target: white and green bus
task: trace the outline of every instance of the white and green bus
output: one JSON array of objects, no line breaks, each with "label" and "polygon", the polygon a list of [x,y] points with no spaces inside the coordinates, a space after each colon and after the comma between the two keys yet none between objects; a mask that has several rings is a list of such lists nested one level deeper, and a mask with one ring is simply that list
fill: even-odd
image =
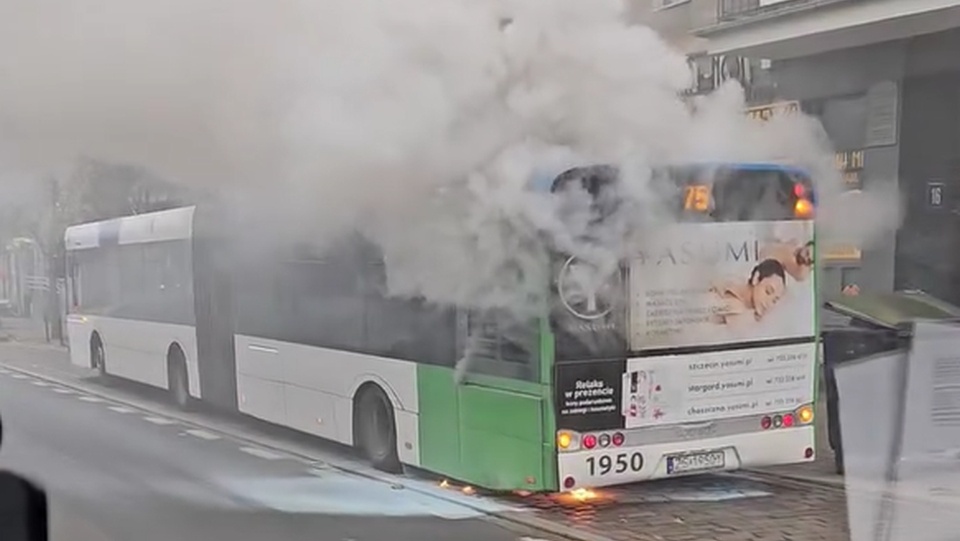
[{"label": "white and green bus", "polygon": [[[813,460],[817,337],[812,184],[803,170],[767,164],[700,164],[658,169],[660,204],[676,217],[628,234],[632,253],[596,282],[577,279],[591,265],[575,255],[549,249],[550,281],[532,285],[542,291],[542,311],[522,319],[495,311],[480,311],[387,295],[385,263],[376,246],[355,236],[323,251],[254,234],[255,223],[235,227],[213,209],[201,205],[73,226],[66,231],[70,348],[72,363],[164,389],[184,408],[196,400],[358,448],[375,466],[390,470],[409,465],[488,489],[554,491],[603,486],[703,472]],[[584,166],[530,185],[554,198],[583,187],[598,197],[619,180],[614,168]]]}]

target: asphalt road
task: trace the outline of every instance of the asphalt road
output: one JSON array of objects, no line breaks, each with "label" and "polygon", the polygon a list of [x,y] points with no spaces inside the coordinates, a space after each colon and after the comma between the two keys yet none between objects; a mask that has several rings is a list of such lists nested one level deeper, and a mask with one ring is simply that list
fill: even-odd
[{"label": "asphalt road", "polygon": [[526,536],[547,537],[489,521],[476,509],[397,486],[332,469],[319,469],[284,454],[180,423],[175,420],[0,368],[0,411],[4,427],[0,466],[26,475],[48,489],[51,512],[51,538],[55,541],[245,540],[402,541],[515,541]]}]

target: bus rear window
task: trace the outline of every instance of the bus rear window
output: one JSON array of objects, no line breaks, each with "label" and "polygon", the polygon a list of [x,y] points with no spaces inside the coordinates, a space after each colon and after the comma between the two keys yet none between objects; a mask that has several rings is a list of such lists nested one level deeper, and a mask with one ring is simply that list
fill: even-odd
[{"label": "bus rear window", "polygon": [[722,168],[671,169],[666,175],[670,187],[668,199],[673,199],[680,216],[686,221],[726,222],[731,221],[774,221],[812,218],[813,207],[812,188],[808,179],[783,169],[726,167]]},{"label": "bus rear window", "polygon": [[[667,167],[656,169],[652,181],[655,204],[675,210],[683,222],[775,221],[812,219],[815,202],[812,185],[808,177],[796,170],[776,166],[729,164],[731,165]],[[616,188],[619,178],[618,170],[610,165],[573,168],[556,178],[551,189],[552,193],[565,193],[571,190],[589,199],[594,221],[601,221],[621,208],[621,197]],[[581,204],[572,204],[573,212],[580,208]]]}]

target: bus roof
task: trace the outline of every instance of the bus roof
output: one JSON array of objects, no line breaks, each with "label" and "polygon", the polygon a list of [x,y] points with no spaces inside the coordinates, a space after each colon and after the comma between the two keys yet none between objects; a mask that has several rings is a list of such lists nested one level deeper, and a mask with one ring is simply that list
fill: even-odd
[{"label": "bus roof", "polygon": [[[684,164],[666,165],[662,167],[666,167],[714,169],[722,168],[758,171],[781,171],[796,175],[809,176],[808,172],[803,168],[793,165],[771,162],[689,162]],[[584,165],[563,168],[551,171],[540,171],[536,173],[530,183],[530,187],[535,191],[550,191],[557,177],[571,170],[580,168],[603,167],[602,165]]]},{"label": "bus roof", "polygon": [[[66,250],[78,250],[110,244],[134,244],[170,240],[189,239],[192,235],[194,206],[183,207],[131,216],[86,223],[71,226],[66,229],[64,238]],[[807,172],[802,168],[796,166],[777,163],[753,162],[691,162],[673,167],[696,168],[728,168],[759,171],[768,170],[807,176]],[[536,192],[546,192],[551,190],[557,178],[566,172],[579,168],[606,167],[602,165],[566,166],[553,171],[543,170],[535,174],[528,185]]]},{"label": "bus roof", "polygon": [[143,214],[75,225],[67,228],[64,235],[66,250],[79,250],[114,244],[133,244],[188,239],[192,237],[194,205]]}]

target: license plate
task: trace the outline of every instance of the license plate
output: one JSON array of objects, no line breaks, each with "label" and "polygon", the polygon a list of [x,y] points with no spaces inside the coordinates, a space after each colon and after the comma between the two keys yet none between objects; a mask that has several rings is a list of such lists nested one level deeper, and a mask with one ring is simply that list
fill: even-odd
[{"label": "license plate", "polygon": [[712,452],[695,453],[670,456],[667,457],[667,474],[677,474],[721,469],[725,467],[725,453],[722,451],[710,451]]}]

